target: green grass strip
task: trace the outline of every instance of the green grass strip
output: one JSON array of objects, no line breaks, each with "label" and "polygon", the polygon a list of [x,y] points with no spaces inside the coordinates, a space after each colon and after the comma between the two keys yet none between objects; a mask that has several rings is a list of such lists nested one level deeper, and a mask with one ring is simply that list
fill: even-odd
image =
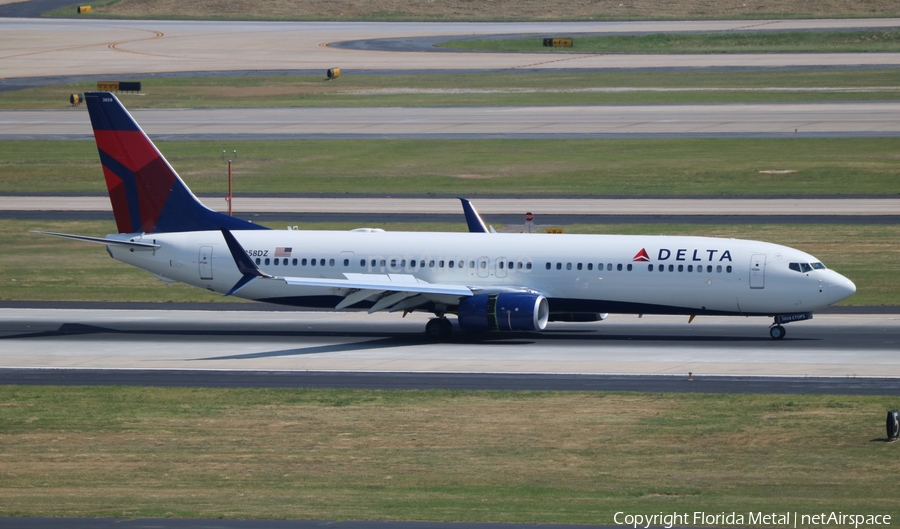
[{"label": "green grass strip", "polygon": [[[673,54],[723,53],[848,53],[894,52],[900,51],[900,31],[891,29],[881,30],[834,31],[787,31],[781,32],[747,31],[700,33],[659,33],[636,35],[576,36],[572,47],[545,47],[541,38],[463,40],[440,43],[441,47],[472,50],[518,52],[634,53]],[[560,38],[567,35],[553,35]]]},{"label": "green grass strip", "polygon": [[[437,194],[459,196],[502,194],[535,195],[692,195],[721,196],[760,195],[895,195],[900,193],[900,138],[868,138],[860,139],[726,139],[448,140],[179,141],[156,144],[195,193],[225,194],[227,190],[227,169],[220,156],[223,149],[239,151],[234,169],[235,193],[306,193]],[[92,141],[1,141],[0,146],[0,192],[43,193],[69,192],[106,193],[96,148]],[[774,170],[797,171],[789,174],[761,173]]]},{"label": "green grass strip", "polygon": [[[415,75],[358,75],[347,69],[338,80],[326,82],[324,69],[320,75],[260,75],[143,79],[142,95],[124,94],[118,95],[128,108],[329,107],[538,105],[692,103],[842,101],[897,99],[898,93],[897,71],[893,69],[817,70],[684,71],[660,72],[543,72],[527,73],[499,72]],[[0,92],[0,109],[41,109],[68,108],[70,94],[96,90],[96,81]],[[108,80],[109,76],[98,76],[96,80]]]},{"label": "green grass strip", "polygon": [[900,515],[894,486],[900,465],[893,446],[885,442],[885,411],[896,407],[896,398],[814,395],[738,395],[327,390],[195,389],[121,387],[1,387],[0,392],[0,492],[3,516],[53,516],[344,519],[611,524],[617,510],[633,513],[686,512],[833,512]]}]

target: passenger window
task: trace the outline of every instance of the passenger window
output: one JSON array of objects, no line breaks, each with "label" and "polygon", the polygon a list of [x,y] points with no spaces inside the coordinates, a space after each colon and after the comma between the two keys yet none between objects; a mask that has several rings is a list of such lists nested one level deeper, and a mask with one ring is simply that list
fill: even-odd
[{"label": "passenger window", "polygon": [[264,262],[266,266],[270,264],[270,259],[268,258],[266,258]]},{"label": "passenger window", "polygon": [[261,264],[261,260],[262,259],[258,258],[257,257],[255,261],[257,265],[260,265]]},{"label": "passenger window", "polygon": [[444,268],[445,262],[443,260],[439,260],[438,266],[440,267],[438,268]]},{"label": "passenger window", "polygon": [[612,271],[613,267],[612,263],[608,263],[607,266],[607,271]]},{"label": "passenger window", "polygon": [[[545,264],[547,270],[550,270],[551,268],[551,263],[547,262],[546,265]],[[483,263],[482,264],[483,266]]]},{"label": "passenger window", "polygon": [[380,267],[384,268],[386,264],[386,260],[382,259],[381,261],[380,259]]},{"label": "passenger window", "polygon": [[572,268],[572,263],[567,263],[566,268],[567,270],[571,270]]},{"label": "passenger window", "polygon": [[604,269],[604,265],[603,263],[599,263],[597,269],[598,271],[602,271]]},{"label": "passenger window", "polygon": [[317,260],[315,259],[311,259],[310,262],[311,266],[316,266],[317,262]]},{"label": "passenger window", "polygon": [[722,267],[721,265],[717,265],[716,270],[717,273],[721,273],[722,271]]},{"label": "passenger window", "polygon": [[678,265],[678,272],[683,272],[684,270],[684,266],[682,265]]},{"label": "passenger window", "polygon": [[297,266],[298,262],[298,259],[294,258],[292,261],[292,265],[295,266]]},{"label": "passenger window", "polygon": [[668,270],[669,272],[673,272],[674,270],[674,265],[670,264],[669,266],[668,264]]},{"label": "passenger window", "polygon": [[582,265],[583,267],[582,263],[578,263],[577,266],[577,270],[582,270]]},{"label": "passenger window", "polygon": [[633,270],[633,264],[629,263],[626,268],[628,272]]},{"label": "passenger window", "polygon": [[343,265],[344,267],[348,267],[350,264],[350,263],[349,259],[344,259],[343,261]]},{"label": "passenger window", "polygon": [[562,268],[562,264],[561,262],[557,262],[556,264],[556,268],[557,270],[561,270]]},{"label": "passenger window", "polygon": [[526,268],[527,270],[531,270],[532,268],[532,263],[528,262],[527,264],[526,262]]},{"label": "passenger window", "polygon": [[329,262],[329,266],[334,266],[335,264],[335,259],[330,259]]},{"label": "passenger window", "polygon": [[688,265],[687,268],[687,272],[693,272],[693,265]]},{"label": "passenger window", "polygon": [[592,263],[588,263],[587,266],[587,270],[591,271],[593,269],[593,265]]},{"label": "passenger window", "polygon": [[712,267],[713,269],[712,265],[707,265],[707,273],[711,273],[712,271]]},{"label": "passenger window", "polygon": [[617,264],[617,271],[622,271],[622,267],[623,268],[621,263],[619,264]]},{"label": "passenger window", "polygon": [[366,263],[365,259],[361,259],[360,262],[359,266],[361,267],[365,267],[365,263]]},{"label": "passenger window", "polygon": [[459,261],[458,264],[458,268],[462,269],[463,267],[464,269],[464,261]]},{"label": "passenger window", "polygon": [[[325,259],[320,259],[320,266],[325,266]],[[332,263],[333,265],[333,261],[332,259]]]},{"label": "passenger window", "polygon": [[732,266],[730,265],[729,264],[726,268],[726,272],[728,273],[732,273]]},{"label": "passenger window", "polygon": [[454,268],[454,266],[455,262],[453,261],[449,261],[448,266],[449,264],[449,268]]},{"label": "passenger window", "polygon": [[425,267],[425,261],[423,260],[421,260],[419,264],[420,269]]},{"label": "passenger window", "polygon": [[474,261],[470,261],[469,265],[469,269],[470,268],[474,269],[475,267],[475,263]]},{"label": "passenger window", "polygon": [[498,265],[499,269],[504,269],[504,262],[500,261],[499,260]]},{"label": "passenger window", "polygon": [[392,259],[391,262],[391,268],[396,268],[397,264],[397,263],[396,259]]},{"label": "passenger window", "polygon": [[404,258],[402,261],[401,259],[400,266],[401,268],[405,268],[406,266],[406,262]]},{"label": "passenger window", "polygon": [[430,260],[429,262],[429,266],[430,268],[434,268],[435,266],[435,262],[434,260]]},{"label": "passenger window", "polygon": [[653,264],[649,264],[648,267],[648,271],[651,272],[654,270],[654,266]]}]

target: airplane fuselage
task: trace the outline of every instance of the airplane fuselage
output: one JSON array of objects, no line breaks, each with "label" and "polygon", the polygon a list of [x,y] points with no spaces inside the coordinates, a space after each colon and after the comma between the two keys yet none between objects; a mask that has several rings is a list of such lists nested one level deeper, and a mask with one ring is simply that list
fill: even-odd
[{"label": "airplane fuselage", "polygon": [[[271,230],[231,232],[262,272],[278,277],[292,276],[343,280],[348,274],[360,277],[413,277],[417,281],[471,287],[477,293],[536,291],[546,297],[551,313],[612,313],[712,315],[782,315],[813,312],[848,297],[856,287],[840,274],[824,268],[815,257],[792,248],[758,241],[697,237],[605,235],[448,233]],[[159,244],[155,250],[108,246],[112,257],[167,279],[226,294],[242,276],[219,230],[140,235],[116,234],[107,237]],[[333,309],[353,290],[330,286],[291,285],[279,280],[253,281],[234,295],[247,299],[312,308]],[[429,311],[442,304],[452,313],[459,296],[429,294],[427,302],[414,308]],[[368,309],[378,301],[379,294],[346,308]]]}]

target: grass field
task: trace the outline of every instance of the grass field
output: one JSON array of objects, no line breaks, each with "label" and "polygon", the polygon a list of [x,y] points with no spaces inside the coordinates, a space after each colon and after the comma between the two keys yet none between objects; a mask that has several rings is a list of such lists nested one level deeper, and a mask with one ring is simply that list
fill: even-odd
[{"label": "grass field", "polygon": [[[115,231],[114,222],[13,221],[0,219],[0,246],[16,250],[0,254],[1,300],[124,301],[157,302],[223,302],[240,301],[181,284],[166,286],[146,272],[110,259],[102,246],[31,234],[30,229],[99,236]],[[717,226],[699,225],[607,225],[563,226],[566,233],[648,234],[659,235],[695,235],[762,240],[786,245],[806,251],[822,260],[829,267],[847,276],[857,284],[858,292],[840,305],[879,305],[900,306],[900,282],[896,281],[896,263],[900,261],[900,226],[852,225],[781,225],[762,224]],[[459,223],[447,225],[435,224],[414,225],[365,223],[372,227],[381,227],[390,231],[462,231],[466,229],[461,219]],[[360,226],[348,224],[302,225],[303,229],[351,229]],[[270,225],[283,230],[285,222]]]},{"label": "grass field", "polygon": [[[821,70],[788,70],[632,72],[565,72],[527,73],[489,72],[474,74],[385,75],[359,74],[347,69],[337,81],[326,82],[324,70],[321,75],[231,75],[227,76],[143,79],[142,95],[119,94],[128,108],[200,108],[321,106],[328,107],[380,106],[451,106],[697,103],[840,101],[897,99],[900,88],[895,69]],[[94,81],[66,85],[0,92],[0,109],[51,109],[69,107],[69,95],[97,89]]]},{"label": "grass field", "polygon": [[574,39],[573,47],[544,47],[542,38],[464,40],[441,43],[440,47],[476,50],[519,52],[633,53],[674,54],[723,53],[837,53],[895,52],[900,50],[900,30],[860,30],[854,31],[718,32],[710,33],[660,33],[637,35],[581,36]]},{"label": "grass field", "polygon": [[[226,166],[221,160],[222,149],[239,151],[234,170],[235,193],[365,193],[385,195],[439,195],[466,196],[500,194],[535,195],[680,195],[734,196],[739,195],[895,195],[900,193],[900,138],[869,138],[865,139],[741,139],[537,140],[442,140],[179,141],[156,144],[194,192],[215,194],[227,192]],[[96,149],[93,141],[0,141],[0,193],[67,192],[106,193]],[[762,174],[769,170],[794,170],[792,174]]]},{"label": "grass field", "polygon": [[[80,18],[115,17],[119,18],[190,19],[347,20],[450,21],[455,20],[581,20],[751,18],[872,17],[896,16],[900,11],[895,2],[888,0],[868,0],[861,2],[842,0],[821,0],[814,2],[799,0],[758,0],[754,2],[731,3],[706,0],[687,0],[676,2],[661,2],[657,0],[632,0],[628,2],[600,2],[588,0],[520,0],[513,2],[502,0],[443,0],[439,2],[424,0],[270,0],[263,2],[248,0],[196,0],[188,3],[175,0],[96,0],[92,14]],[[73,16],[76,9],[67,7],[53,12],[54,16]]]},{"label": "grass field", "polygon": [[894,446],[885,442],[885,410],[898,407],[895,397],[882,397],[501,392],[186,389],[123,387],[1,387],[0,392],[0,505],[2,515],[57,516],[348,519],[612,524],[614,512],[828,512],[900,515],[893,487],[900,467]]}]

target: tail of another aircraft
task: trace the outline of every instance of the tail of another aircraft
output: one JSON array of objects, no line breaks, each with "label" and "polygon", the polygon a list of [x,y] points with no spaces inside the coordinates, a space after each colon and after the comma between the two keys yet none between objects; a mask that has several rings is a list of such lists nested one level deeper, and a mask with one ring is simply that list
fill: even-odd
[{"label": "tail of another aircraft", "polygon": [[123,106],[114,94],[104,92],[87,92],[85,97],[119,233],[183,232],[188,231],[266,229],[252,223],[216,212],[203,205],[192,193]]}]

